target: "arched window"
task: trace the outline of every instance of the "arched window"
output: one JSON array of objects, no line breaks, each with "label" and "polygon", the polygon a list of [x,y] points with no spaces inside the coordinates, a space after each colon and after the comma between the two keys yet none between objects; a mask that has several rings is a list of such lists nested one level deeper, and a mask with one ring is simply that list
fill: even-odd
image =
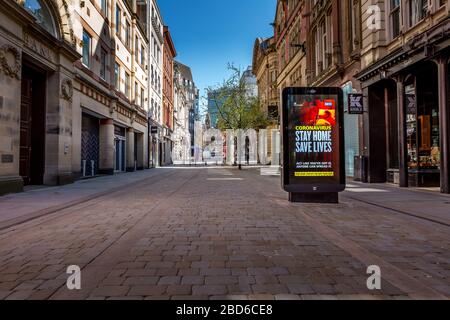
[{"label": "arched window", "polygon": [[57,36],[55,25],[53,18],[47,5],[44,0],[25,0],[24,5],[25,9],[29,12],[36,18],[36,22],[55,37]]}]

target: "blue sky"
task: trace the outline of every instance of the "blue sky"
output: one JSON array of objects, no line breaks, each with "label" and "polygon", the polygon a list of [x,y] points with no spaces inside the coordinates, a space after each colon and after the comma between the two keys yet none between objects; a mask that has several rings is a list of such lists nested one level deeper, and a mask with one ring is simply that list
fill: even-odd
[{"label": "blue sky", "polygon": [[201,95],[204,96],[204,88],[219,83],[228,76],[227,63],[231,62],[238,66],[245,68],[251,64],[253,47],[256,37],[267,37],[272,35],[273,30],[270,24],[274,20],[276,0],[159,0],[158,4],[163,16],[164,23],[169,26],[176,48],[178,55],[176,59],[191,67],[196,85],[201,91]]}]

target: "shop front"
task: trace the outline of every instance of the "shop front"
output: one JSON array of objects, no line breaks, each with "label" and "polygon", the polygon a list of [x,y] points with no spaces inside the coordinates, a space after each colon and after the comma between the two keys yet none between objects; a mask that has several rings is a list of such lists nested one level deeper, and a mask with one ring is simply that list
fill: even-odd
[{"label": "shop front", "polygon": [[100,139],[99,138],[99,126],[100,122],[98,118],[85,113],[83,113],[82,116],[81,143],[81,167],[82,177],[91,177],[96,176],[99,172]]},{"label": "shop front", "polygon": [[448,41],[430,44],[407,51],[401,48],[387,56],[373,66],[361,72],[358,76],[362,83],[365,101],[368,109],[364,116],[364,147],[363,154],[367,159],[367,180],[372,183],[383,182],[393,183],[403,187],[440,187],[441,192],[450,194],[449,162],[450,158],[449,149],[449,75],[448,70],[450,53]]},{"label": "shop front", "polygon": [[72,152],[72,105],[73,87],[72,82],[74,77],[73,62],[81,58],[75,49],[71,19],[71,14],[66,7],[56,5],[55,1],[44,1],[40,0],[26,1],[2,0],[0,4],[0,88],[0,194],[22,191],[24,185],[53,185],[70,183],[74,179],[71,166]]},{"label": "shop front", "polygon": [[126,171],[126,141],[125,128],[115,125],[114,128],[114,164],[114,171],[117,173]]}]

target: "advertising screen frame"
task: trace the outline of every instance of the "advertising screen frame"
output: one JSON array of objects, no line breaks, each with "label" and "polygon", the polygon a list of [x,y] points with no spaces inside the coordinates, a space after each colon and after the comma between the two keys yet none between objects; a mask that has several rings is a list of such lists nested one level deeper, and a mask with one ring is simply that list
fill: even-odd
[{"label": "advertising screen frame", "polygon": [[[282,93],[282,100],[281,131],[282,135],[281,139],[283,148],[282,157],[282,186],[284,190],[290,193],[334,193],[344,191],[346,186],[345,160],[344,121],[344,111],[343,92],[341,88],[337,87],[290,87],[284,89]],[[339,150],[333,152],[339,152],[338,163],[337,167],[339,171],[339,182],[335,183],[310,183],[312,182],[301,184],[291,182],[290,162],[289,129],[289,121],[288,98],[293,95],[329,95],[337,96],[336,113],[336,124],[338,131]]]}]

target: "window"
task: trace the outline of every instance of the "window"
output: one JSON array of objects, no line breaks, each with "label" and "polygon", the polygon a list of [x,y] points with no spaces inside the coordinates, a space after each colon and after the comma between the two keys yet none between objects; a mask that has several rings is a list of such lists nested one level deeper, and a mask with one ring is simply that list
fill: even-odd
[{"label": "window", "polygon": [[127,20],[126,24],[125,35],[125,43],[128,48],[130,48],[131,44],[131,29],[130,31],[131,27],[130,24]]},{"label": "window", "polygon": [[144,107],[145,103],[145,92],[143,88],[141,88],[140,102],[140,106],[143,107]]},{"label": "window", "polygon": [[390,0],[390,15],[391,31],[391,35],[392,39],[396,38],[400,33],[400,0]]},{"label": "window", "polygon": [[92,38],[91,37],[86,30],[83,30],[83,39],[82,58],[82,62],[85,66],[90,67],[90,63],[91,47]]},{"label": "window", "polygon": [[56,36],[56,30],[53,18],[47,6],[44,1],[40,0],[25,0],[23,3],[24,8],[33,15],[37,23],[54,36]]},{"label": "window", "polygon": [[153,87],[154,83],[154,73],[153,64],[151,67],[151,84]]},{"label": "window", "polygon": [[115,63],[114,68],[114,82],[116,90],[120,90],[120,65],[117,63]]},{"label": "window", "polygon": [[143,67],[145,64],[145,50],[144,46],[141,46],[141,62],[140,62]]},{"label": "window", "polygon": [[327,21],[324,21],[322,24],[321,28],[322,34],[322,57],[321,59],[323,63],[323,70],[327,69],[328,67],[328,59],[327,52],[328,54],[327,37]]},{"label": "window", "polygon": [[139,39],[137,35],[135,38],[135,61],[138,62],[139,60]]},{"label": "window", "polygon": [[121,32],[121,20],[122,12],[119,6],[120,5],[116,5],[116,33],[120,38]]},{"label": "window", "polygon": [[101,0],[101,10],[103,14],[107,17],[108,16],[107,11],[108,13],[108,0]]},{"label": "window", "polygon": [[428,0],[410,0],[409,5],[410,3],[410,27],[414,26],[424,18],[425,18],[428,8]]},{"label": "window", "polygon": [[130,76],[126,71],[125,74],[125,92],[124,92],[127,98],[128,97],[129,99],[130,93]]},{"label": "window", "polygon": [[101,78],[105,80],[106,79],[106,75],[107,57],[107,53],[105,49],[101,48],[101,56],[100,60],[101,60],[100,74]]},{"label": "window", "polygon": [[138,104],[139,98],[138,100],[139,90],[139,86],[137,82],[135,82],[135,86],[134,101],[135,104]]}]

